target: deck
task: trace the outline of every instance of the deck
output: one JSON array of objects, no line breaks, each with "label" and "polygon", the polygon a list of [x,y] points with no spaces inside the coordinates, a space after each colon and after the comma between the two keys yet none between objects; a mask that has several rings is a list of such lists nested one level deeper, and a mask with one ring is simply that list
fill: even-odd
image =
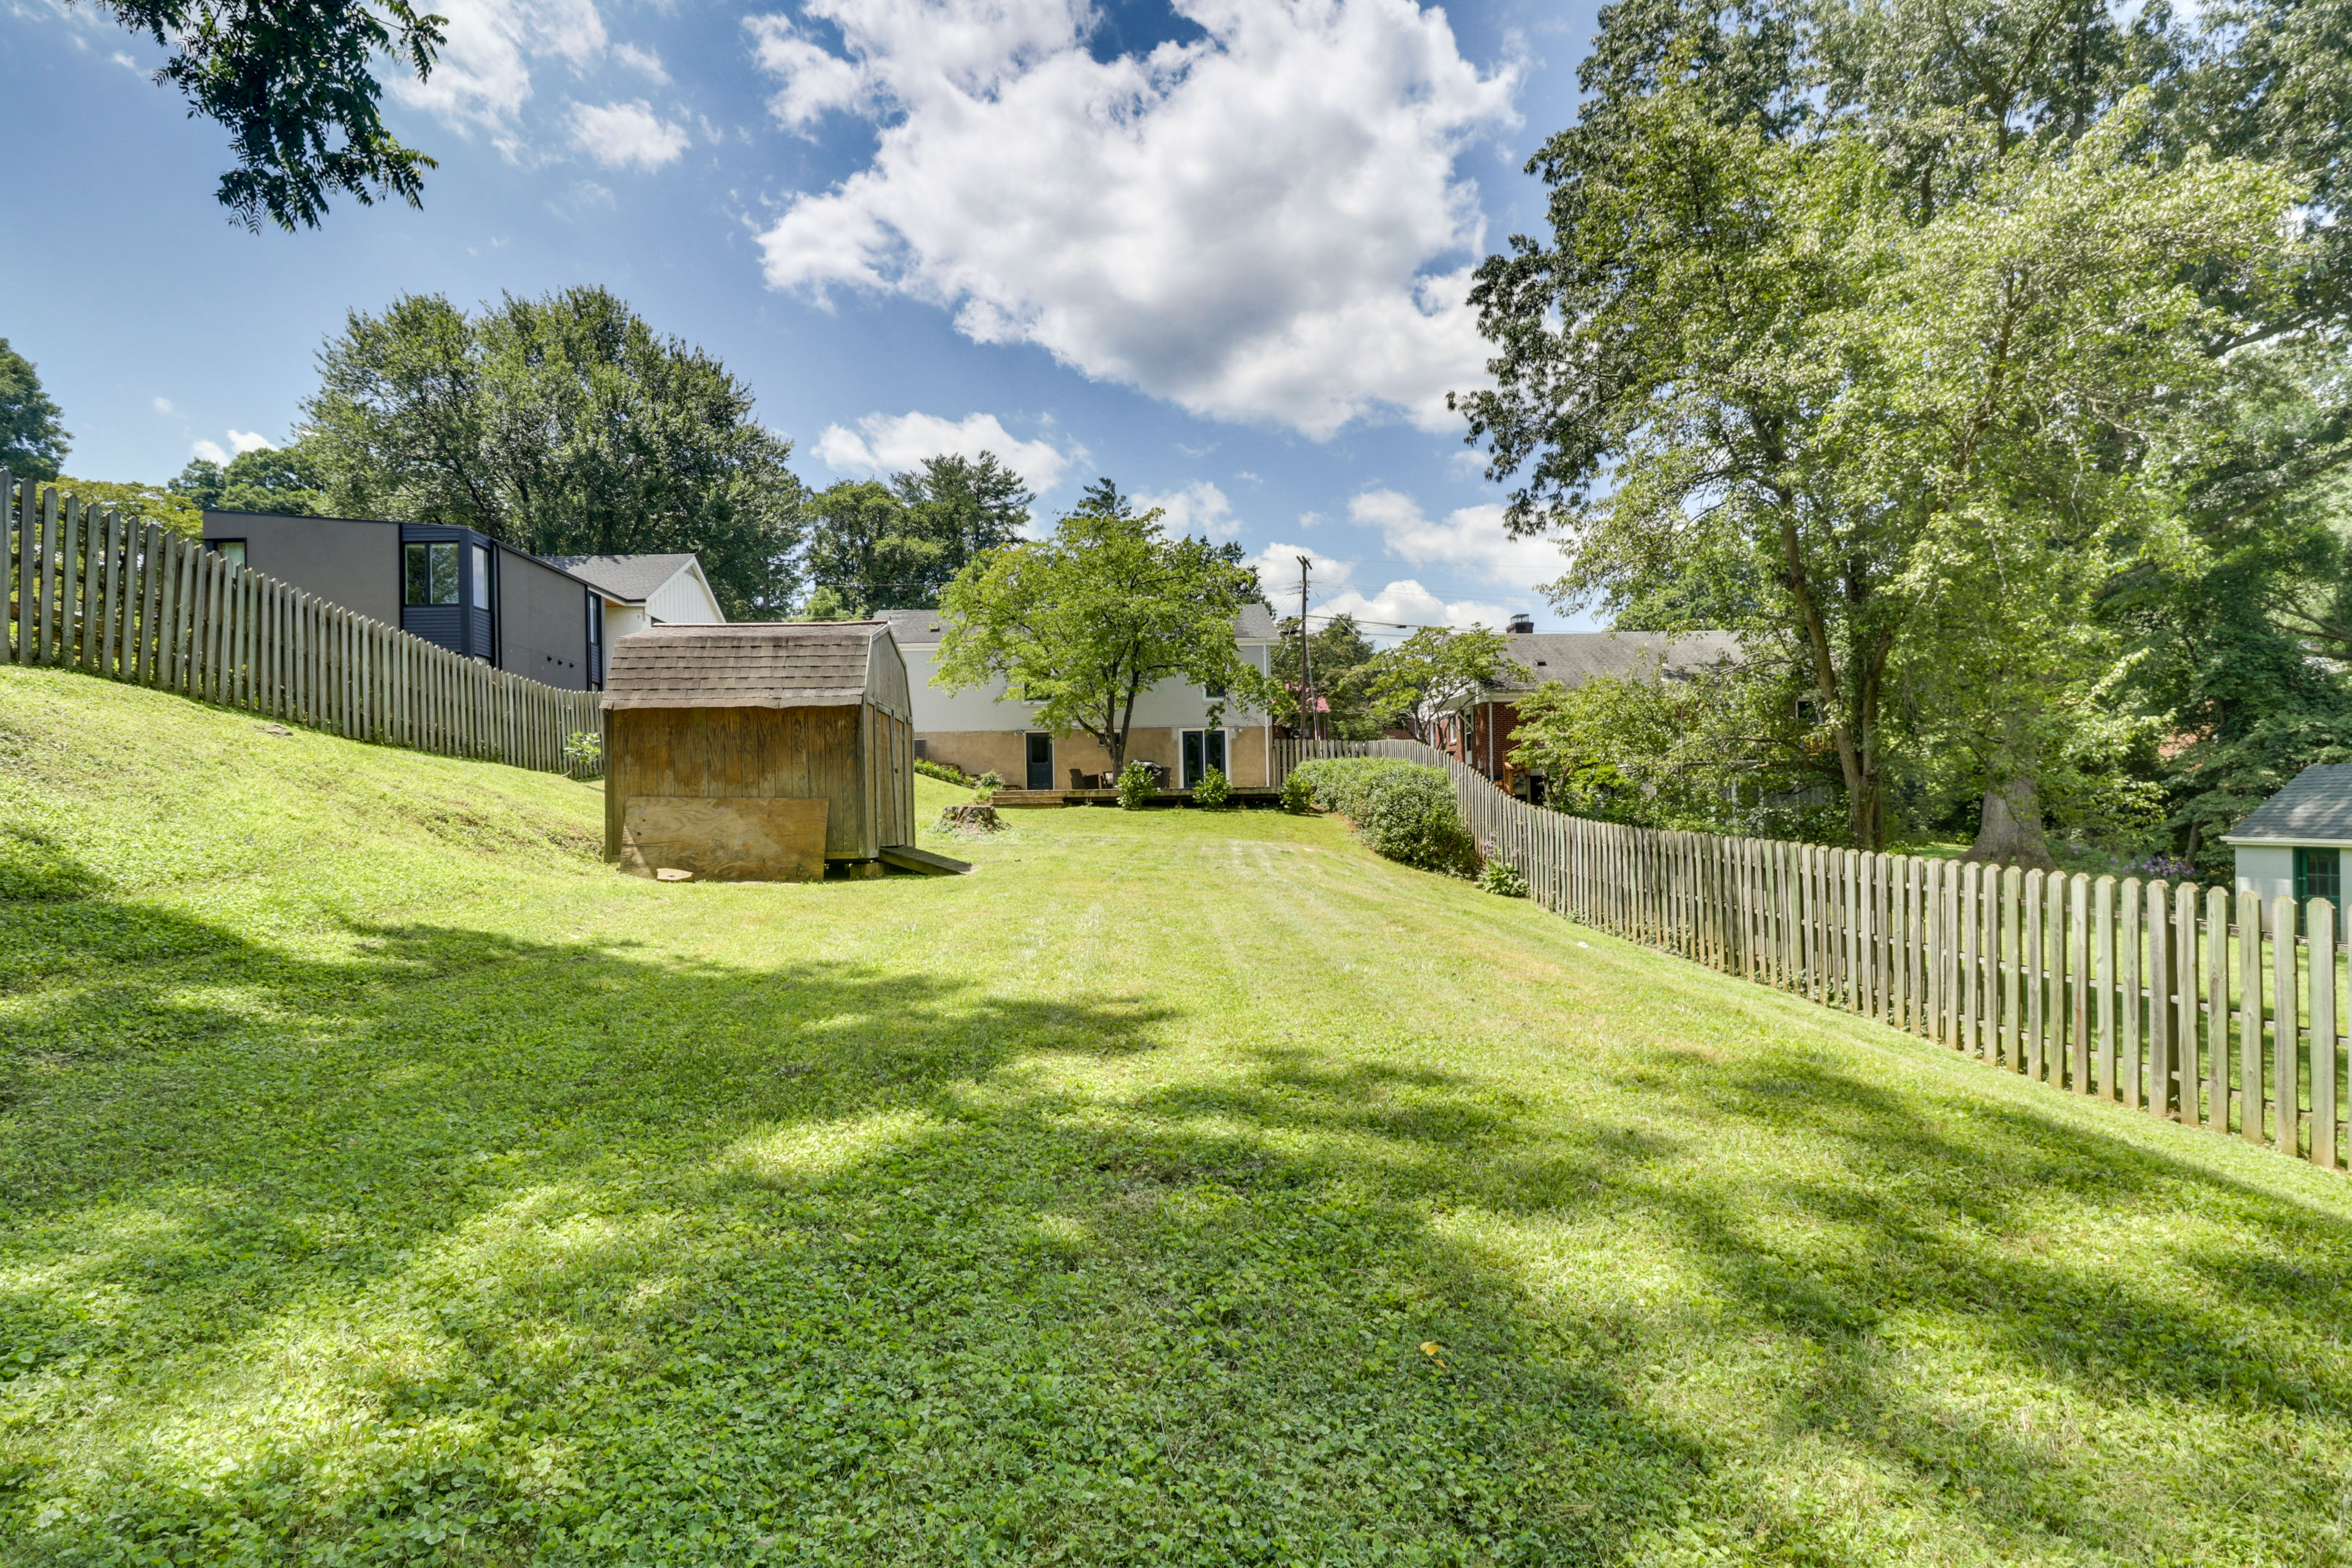
[{"label": "deck", "polygon": [[[1091,788],[1084,789],[998,789],[992,802],[1000,808],[1013,809],[1118,805],[1119,794],[1115,789]],[[1229,793],[1229,804],[1234,806],[1278,805],[1282,794],[1279,788],[1234,786]],[[1160,789],[1149,803],[1152,806],[1191,805],[1193,792],[1188,789]]]}]

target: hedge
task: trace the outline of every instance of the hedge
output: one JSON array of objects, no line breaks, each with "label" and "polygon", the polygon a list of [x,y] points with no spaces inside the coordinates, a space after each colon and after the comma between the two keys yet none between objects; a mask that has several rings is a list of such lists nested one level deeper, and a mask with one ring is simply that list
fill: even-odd
[{"label": "hedge", "polygon": [[1300,765],[1290,776],[1306,781],[1317,806],[1350,817],[1366,845],[1381,856],[1423,868],[1465,876],[1474,874],[1479,861],[1473,837],[1462,819],[1451,779],[1443,770],[1428,765],[1385,758],[1324,759]]}]

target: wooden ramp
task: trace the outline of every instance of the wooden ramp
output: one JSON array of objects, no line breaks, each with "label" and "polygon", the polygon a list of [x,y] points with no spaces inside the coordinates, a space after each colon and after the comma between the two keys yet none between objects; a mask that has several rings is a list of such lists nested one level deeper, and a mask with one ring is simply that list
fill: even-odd
[{"label": "wooden ramp", "polygon": [[909,846],[888,846],[878,850],[878,858],[886,864],[922,874],[939,876],[970,874],[976,868],[970,863]]}]

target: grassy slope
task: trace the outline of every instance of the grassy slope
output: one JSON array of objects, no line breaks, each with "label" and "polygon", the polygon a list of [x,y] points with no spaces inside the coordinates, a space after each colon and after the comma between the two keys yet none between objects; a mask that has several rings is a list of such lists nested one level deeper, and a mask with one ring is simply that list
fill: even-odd
[{"label": "grassy slope", "polygon": [[1023,813],[969,879],[765,888],[648,884],[594,862],[595,791],[549,778],[351,745],[70,676],[0,670],[0,1561],[1108,1562],[2341,1563],[2352,1496],[2352,1200],[2343,1183],[2220,1140],[2051,1095],[1912,1042],[1366,857],[1335,823],[1265,815]]}]

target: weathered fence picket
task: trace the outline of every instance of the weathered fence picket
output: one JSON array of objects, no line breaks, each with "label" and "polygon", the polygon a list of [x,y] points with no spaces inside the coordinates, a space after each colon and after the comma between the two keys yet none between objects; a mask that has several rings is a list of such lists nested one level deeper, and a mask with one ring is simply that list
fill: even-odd
[{"label": "weathered fence picket", "polygon": [[572,733],[602,731],[596,692],[562,690],[474,661],[276,581],[155,525],[129,525],[115,512],[0,470],[0,563],[9,592],[0,637],[0,661],[61,668],[184,695],[346,736],[552,771],[564,768],[564,742]]},{"label": "weathered fence picket", "polygon": [[1515,865],[1543,908],[1741,977],[1878,1019],[2058,1089],[2228,1133],[2332,1171],[2348,1167],[2346,1046],[2341,1003],[2352,935],[2332,905],[2147,879],[2045,873],[1772,841],[1635,828],[1566,816],[1508,796],[1464,763],[1415,742],[1276,742],[1276,784],[1299,763],[1323,757],[1383,755],[1442,767],[1453,777],[1465,819],[1488,856]]}]

